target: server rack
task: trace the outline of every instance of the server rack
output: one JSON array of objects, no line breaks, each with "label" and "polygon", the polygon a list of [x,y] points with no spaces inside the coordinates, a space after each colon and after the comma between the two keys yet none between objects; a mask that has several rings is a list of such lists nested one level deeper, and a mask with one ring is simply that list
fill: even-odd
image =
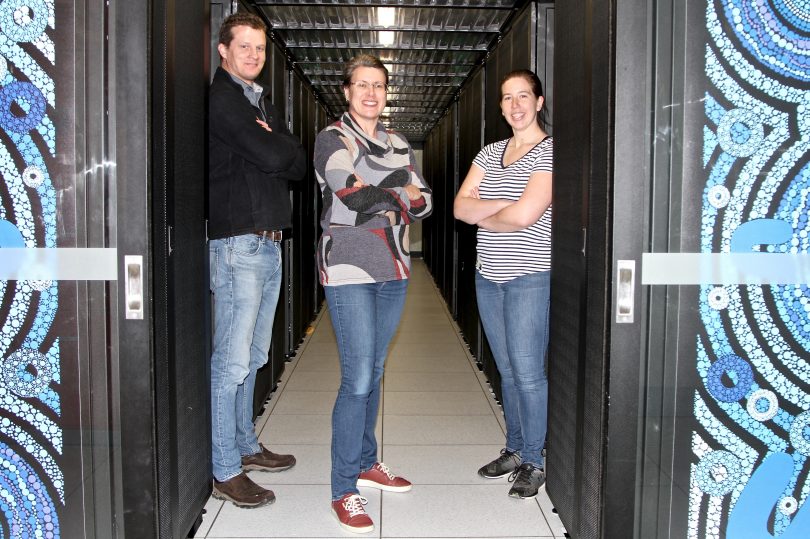
[{"label": "server rack", "polygon": [[[551,74],[553,70],[553,31],[547,27],[553,22],[554,5],[547,3],[529,3],[517,14],[506,33],[490,53],[482,68],[465,83],[456,102],[428,135],[425,145],[425,177],[434,190],[436,200],[444,200],[444,204],[438,206],[424,224],[425,260],[442,294],[448,303],[476,360],[489,381],[496,396],[500,400],[500,379],[478,317],[474,293],[475,229],[454,220],[452,214],[452,201],[476,153],[485,144],[511,136],[511,131],[501,116],[499,104],[499,86],[503,76],[514,69],[529,68],[540,74]],[[550,110],[553,91],[545,97]],[[551,81],[544,81],[544,88]]]}]

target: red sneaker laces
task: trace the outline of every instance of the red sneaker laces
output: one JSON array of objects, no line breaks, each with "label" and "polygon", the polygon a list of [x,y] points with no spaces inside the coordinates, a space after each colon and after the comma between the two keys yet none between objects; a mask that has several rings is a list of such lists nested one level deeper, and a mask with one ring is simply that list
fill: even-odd
[{"label": "red sneaker laces", "polygon": [[395,476],[385,464],[380,462],[379,464],[378,462],[378,469],[383,473],[388,476],[388,477],[392,482],[395,478]]},{"label": "red sneaker laces", "polygon": [[343,502],[343,506],[345,510],[349,513],[349,518],[362,514],[366,514],[363,505],[369,503],[367,499],[361,496],[355,494],[347,498]]}]

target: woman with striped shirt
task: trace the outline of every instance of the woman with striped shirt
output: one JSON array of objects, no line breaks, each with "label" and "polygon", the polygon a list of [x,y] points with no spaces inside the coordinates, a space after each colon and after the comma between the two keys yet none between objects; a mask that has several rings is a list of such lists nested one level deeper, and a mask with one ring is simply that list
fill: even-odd
[{"label": "woman with striped shirt", "polygon": [[454,212],[456,218],[478,226],[476,290],[480,316],[501,377],[502,398],[507,430],[505,447],[497,458],[480,469],[478,474],[486,478],[508,477],[513,483],[508,495],[517,498],[533,498],[545,482],[544,463],[542,452],[546,435],[548,388],[545,365],[548,331],[550,272],[552,177],[552,140],[541,127],[540,115],[544,102],[541,83],[533,71],[519,70],[508,74],[502,81],[500,105],[504,117],[512,129],[513,137],[486,146],[477,155],[455,199]]}]

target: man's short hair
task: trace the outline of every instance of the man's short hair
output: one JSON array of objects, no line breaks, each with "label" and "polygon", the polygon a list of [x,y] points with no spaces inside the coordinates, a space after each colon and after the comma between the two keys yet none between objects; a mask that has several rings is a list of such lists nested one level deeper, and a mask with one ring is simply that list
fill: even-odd
[{"label": "man's short hair", "polygon": [[219,31],[219,43],[229,47],[233,37],[232,29],[237,26],[246,26],[267,33],[267,27],[261,18],[254,14],[249,12],[238,12],[232,14],[225,19],[222,24]]}]

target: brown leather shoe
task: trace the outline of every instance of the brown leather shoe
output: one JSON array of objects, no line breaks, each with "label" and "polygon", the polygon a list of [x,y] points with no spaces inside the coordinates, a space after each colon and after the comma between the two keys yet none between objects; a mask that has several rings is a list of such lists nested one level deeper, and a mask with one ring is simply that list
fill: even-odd
[{"label": "brown leather shoe", "polygon": [[244,508],[252,508],[261,506],[275,502],[275,495],[271,490],[265,489],[252,481],[243,471],[242,473],[226,481],[222,482],[214,480],[213,491],[212,495],[216,498],[233,502],[236,506]]},{"label": "brown leather shoe", "polygon": [[261,452],[251,455],[241,457],[242,467],[244,471],[262,471],[277,472],[286,470],[295,465],[297,459],[292,455],[281,455],[273,453],[261,444],[259,444],[261,448]]}]

